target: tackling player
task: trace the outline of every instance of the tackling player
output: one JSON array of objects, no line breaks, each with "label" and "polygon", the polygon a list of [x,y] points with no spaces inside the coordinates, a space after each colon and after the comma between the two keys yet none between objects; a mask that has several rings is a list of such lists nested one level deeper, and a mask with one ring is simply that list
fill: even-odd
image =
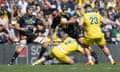
[{"label": "tackling player", "polygon": [[[64,31],[70,36],[78,41],[78,44],[79,42],[81,46],[83,44],[84,30],[79,27],[77,19],[82,17],[81,13],[80,15],[76,14],[75,14],[72,16],[70,16],[68,12],[67,14],[65,10],[64,9],[62,14],[61,21],[61,27],[63,31]],[[98,59],[96,54],[94,50],[90,47],[89,48],[91,51],[92,56],[95,58],[95,63],[97,64],[98,63]],[[79,12],[81,9],[80,7]],[[77,9],[78,9],[78,8],[77,7]],[[80,29],[81,29],[81,30],[80,31]]]}]

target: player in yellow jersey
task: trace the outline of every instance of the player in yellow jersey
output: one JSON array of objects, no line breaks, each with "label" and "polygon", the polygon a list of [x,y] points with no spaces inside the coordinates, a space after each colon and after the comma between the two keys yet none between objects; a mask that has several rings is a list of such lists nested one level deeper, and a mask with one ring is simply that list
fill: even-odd
[{"label": "player in yellow jersey", "polygon": [[104,37],[104,35],[101,30],[101,23],[102,21],[105,25],[107,23],[101,16],[99,13],[94,12],[91,6],[92,5],[85,5],[85,7],[84,7],[86,11],[86,14],[85,12],[83,19],[82,17],[79,23],[79,26],[84,26],[86,30],[84,40],[83,41],[84,45],[84,49],[87,55],[88,59],[88,63],[86,64],[91,65],[95,64],[93,63],[90,51],[88,48],[90,46],[94,44],[96,44],[102,49],[104,53],[108,58],[109,59],[111,64],[116,64],[116,63],[112,57],[112,56],[109,49],[106,45],[106,41]]},{"label": "player in yellow jersey", "polygon": [[61,33],[63,34],[61,34],[63,39],[64,39],[64,41],[58,45],[52,48],[50,53],[49,56],[44,56],[38,60],[36,61],[34,61],[36,62],[31,65],[35,65],[43,62],[47,60],[55,57],[56,58],[61,62],[63,63],[70,64],[74,64],[74,61],[67,55],[75,51],[79,52],[83,54],[84,54],[83,48],[81,48],[81,47],[77,42],[76,40],[68,36],[68,34],[62,31]]}]

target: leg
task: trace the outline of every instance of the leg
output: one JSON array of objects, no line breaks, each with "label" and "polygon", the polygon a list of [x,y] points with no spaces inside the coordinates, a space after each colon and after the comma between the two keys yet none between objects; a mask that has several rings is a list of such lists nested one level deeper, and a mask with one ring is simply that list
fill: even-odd
[{"label": "leg", "polygon": [[111,53],[109,49],[106,44],[105,38],[103,36],[102,38],[96,39],[96,43],[97,43],[104,53],[108,58],[109,59],[111,64],[116,64],[116,63],[112,57]]},{"label": "leg", "polygon": [[91,46],[94,42],[92,39],[88,38],[85,37],[83,40],[83,46],[85,53],[88,58],[88,63],[87,61],[86,65],[93,65],[94,63],[93,59],[94,61],[95,59],[91,54],[91,50],[93,50],[89,47],[91,47],[90,44]]},{"label": "leg", "polygon": [[44,42],[42,45],[42,47],[39,55],[38,60],[37,60],[33,63],[32,64],[33,66],[41,63],[47,61],[45,60],[49,60],[53,58],[50,58],[49,54],[45,56],[43,56],[46,51],[46,47],[47,48],[49,43],[48,42]]},{"label": "leg", "polygon": [[94,49],[90,48],[92,47],[90,46],[88,47],[91,52],[91,55],[94,57],[95,61],[94,59],[95,64],[98,64],[98,57]]},{"label": "leg", "polygon": [[32,64],[33,66],[36,65],[40,64],[48,60],[54,59],[48,55],[45,56],[42,56],[41,58],[37,60],[33,63]]},{"label": "leg", "polygon": [[109,49],[106,45],[99,45],[99,46],[102,50],[106,56],[107,56],[110,61],[111,64],[116,64],[116,63],[112,57],[111,53]]},{"label": "leg", "polygon": [[40,59],[43,55],[46,50],[46,48],[42,46],[40,51],[39,54],[38,59]]},{"label": "leg", "polygon": [[[92,56],[93,61],[94,59],[95,64],[98,64],[98,58],[96,53],[94,49],[91,48],[91,46],[86,46],[87,48],[87,50],[84,51],[87,51],[87,52],[84,53],[88,53],[88,50],[89,49]],[[78,40],[78,41],[83,47],[83,42],[84,38],[82,37],[81,36]]]},{"label": "leg", "polygon": [[21,39],[20,44],[16,50],[9,64],[8,63],[9,66],[13,64],[13,63],[22,51],[25,47],[26,43],[26,40],[22,40]]},{"label": "leg", "polygon": [[42,57],[34,62],[33,64],[32,62],[32,66],[34,66],[46,61],[47,60],[46,57],[42,56],[44,57]]},{"label": "leg", "polygon": [[70,57],[66,55],[62,52],[60,51],[56,51],[58,52],[53,52],[53,56],[57,58],[61,63],[70,64],[74,64],[74,62]]},{"label": "leg", "polygon": [[39,37],[35,38],[33,42],[38,43],[42,44],[41,45],[41,49],[39,53],[38,59],[40,59],[43,55],[46,50],[47,46],[48,48],[49,43],[46,39],[45,37],[37,36]]},{"label": "leg", "polygon": [[84,49],[85,53],[88,58],[88,63],[87,61],[86,65],[93,65],[94,64],[93,59],[91,55],[91,53],[88,47],[85,47]]},{"label": "leg", "polygon": [[40,59],[46,51],[46,49],[49,45],[49,43],[46,39],[41,45],[42,45],[42,47],[38,57],[38,59]]}]

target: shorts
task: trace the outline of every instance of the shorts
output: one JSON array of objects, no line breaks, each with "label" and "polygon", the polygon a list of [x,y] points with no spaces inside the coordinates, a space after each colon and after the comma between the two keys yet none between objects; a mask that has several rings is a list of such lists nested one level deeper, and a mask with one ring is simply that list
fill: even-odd
[{"label": "shorts", "polygon": [[56,57],[59,61],[63,63],[67,63],[71,60],[69,56],[68,56],[60,50],[58,49],[60,48],[55,47],[57,48],[52,49],[51,53],[50,54],[51,57]]},{"label": "shorts", "polygon": [[26,31],[20,31],[20,35],[25,36],[27,36],[26,41],[27,39],[27,43],[32,43],[33,41],[37,36],[34,34],[32,33],[34,32],[28,31],[24,32]]},{"label": "shorts", "polygon": [[84,37],[83,42],[85,45],[94,45],[92,44],[102,45],[106,44],[106,41],[103,35],[102,37],[98,38],[90,38]]}]

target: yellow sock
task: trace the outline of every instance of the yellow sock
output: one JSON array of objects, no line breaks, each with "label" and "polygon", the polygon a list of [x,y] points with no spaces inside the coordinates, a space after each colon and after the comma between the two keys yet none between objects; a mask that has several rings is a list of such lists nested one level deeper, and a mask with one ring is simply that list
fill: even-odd
[{"label": "yellow sock", "polygon": [[34,64],[36,65],[41,63],[40,59],[39,61],[38,59],[37,62],[36,60]]}]

